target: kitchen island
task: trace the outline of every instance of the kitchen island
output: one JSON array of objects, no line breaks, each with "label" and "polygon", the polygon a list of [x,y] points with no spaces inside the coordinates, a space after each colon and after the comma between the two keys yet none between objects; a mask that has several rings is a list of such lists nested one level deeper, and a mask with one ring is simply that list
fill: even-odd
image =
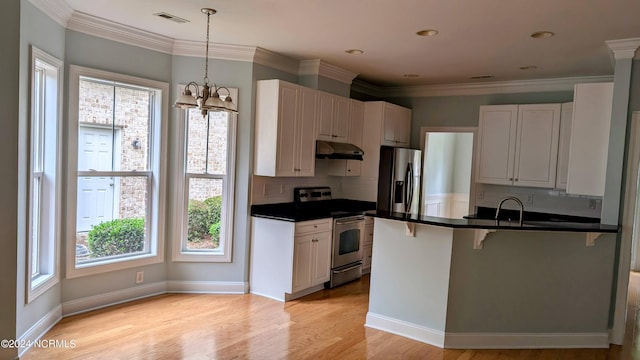
[{"label": "kitchen island", "polygon": [[444,348],[531,348],[608,347],[617,226],[594,224],[539,222],[519,224],[515,222],[473,219],[450,219],[383,212],[369,212],[375,218],[369,311],[367,315],[366,326],[394,333]]}]

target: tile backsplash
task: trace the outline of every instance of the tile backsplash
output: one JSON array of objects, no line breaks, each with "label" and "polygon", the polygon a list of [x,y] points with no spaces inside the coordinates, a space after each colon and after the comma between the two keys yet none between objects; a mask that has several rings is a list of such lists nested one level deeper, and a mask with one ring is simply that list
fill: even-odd
[{"label": "tile backsplash", "polygon": [[[598,218],[602,217],[601,216],[602,197],[597,197],[567,194],[566,192],[560,190],[492,185],[477,183],[475,201],[476,206],[488,207],[495,208],[501,199],[508,196],[514,196],[518,198],[523,202],[525,211]],[[504,207],[508,209],[518,209],[514,202],[505,202]]]}]

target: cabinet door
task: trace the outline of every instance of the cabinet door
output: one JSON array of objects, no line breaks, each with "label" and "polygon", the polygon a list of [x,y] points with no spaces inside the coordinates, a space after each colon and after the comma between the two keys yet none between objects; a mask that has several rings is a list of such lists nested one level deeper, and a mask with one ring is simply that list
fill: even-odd
[{"label": "cabinet door", "polygon": [[494,105],[492,106],[481,106],[478,132],[477,171],[477,182],[495,184],[511,185],[513,182],[513,177],[515,150],[515,145],[517,122],[518,105]]},{"label": "cabinet door", "polygon": [[278,128],[276,156],[276,176],[297,176],[296,142],[297,134],[296,124],[297,118],[298,87],[290,85],[282,82],[279,89],[278,120]]},{"label": "cabinet door", "polygon": [[597,196],[603,196],[605,183],[611,119],[613,88],[613,83],[597,83],[595,84],[576,84],[574,94],[574,102],[569,159],[567,186],[567,193]]},{"label": "cabinet door", "polygon": [[530,105],[519,105],[514,170],[514,185],[518,186],[539,187],[551,188],[555,187],[560,119],[561,104],[534,104]]},{"label": "cabinet door", "polygon": [[294,242],[293,268],[292,291],[295,292],[308,288],[312,286],[312,274],[313,248],[315,244],[312,240],[315,238],[316,234],[308,234],[306,235],[296,236]]},{"label": "cabinet door", "polygon": [[317,93],[318,100],[317,135],[317,139],[325,140],[330,141],[334,141],[333,130],[334,108],[334,102],[335,96],[321,92]]},{"label": "cabinet door", "polygon": [[398,109],[395,105],[385,103],[383,107],[383,122],[382,141],[382,145],[393,146],[397,146],[396,139],[396,123],[398,120]]},{"label": "cabinet door", "polygon": [[394,131],[395,139],[397,146],[406,147],[410,145],[411,119],[412,113],[410,109],[400,107],[398,110],[398,117],[396,122],[396,126]]},{"label": "cabinet door", "polygon": [[571,130],[573,107],[573,102],[563,103],[561,109],[560,130],[558,150],[558,159],[556,175],[556,189],[566,189],[567,185],[569,154]]},{"label": "cabinet door", "polygon": [[298,131],[296,137],[296,161],[296,176],[313,176],[315,171],[315,128],[317,104],[317,94],[313,89],[301,88],[299,98],[299,105],[300,109],[297,124]]},{"label": "cabinet door", "polygon": [[312,264],[313,267],[311,273],[311,286],[318,285],[330,280],[332,232],[315,233],[312,241],[313,245]]},{"label": "cabinet door", "polygon": [[340,142],[347,142],[347,138],[349,133],[350,127],[350,99],[338,96],[336,96],[334,106],[335,111],[332,128],[333,141]]}]

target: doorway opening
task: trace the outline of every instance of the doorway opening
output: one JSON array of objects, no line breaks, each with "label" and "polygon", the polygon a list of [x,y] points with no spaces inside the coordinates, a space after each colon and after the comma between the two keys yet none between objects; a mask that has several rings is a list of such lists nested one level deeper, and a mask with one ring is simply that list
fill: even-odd
[{"label": "doorway opening", "polygon": [[423,163],[422,186],[423,192],[422,196],[421,211],[422,215],[449,218],[460,218],[470,214],[475,207],[474,200],[474,190],[473,155],[475,146],[476,128],[462,127],[458,128],[452,127],[435,128],[421,127],[421,141],[423,153]]}]

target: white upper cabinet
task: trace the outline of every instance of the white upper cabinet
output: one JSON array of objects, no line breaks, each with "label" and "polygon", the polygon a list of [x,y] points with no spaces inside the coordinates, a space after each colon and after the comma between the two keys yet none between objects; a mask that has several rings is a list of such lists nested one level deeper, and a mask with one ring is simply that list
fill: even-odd
[{"label": "white upper cabinet", "polygon": [[317,91],[319,106],[317,131],[317,139],[336,142],[346,142],[349,128],[349,123],[350,99],[322,92]]},{"label": "white upper cabinet", "polygon": [[381,101],[364,102],[364,114],[363,139],[362,146],[364,153],[364,160],[361,165],[361,177],[378,178],[379,164],[380,146],[384,145],[400,147],[408,147],[410,143],[411,120],[412,114],[411,110],[397,105]]},{"label": "white upper cabinet", "polygon": [[551,188],[555,187],[561,104],[533,104],[531,105],[507,105],[481,106],[480,111],[478,149],[477,181],[484,183],[521,186]]},{"label": "white upper cabinet", "polygon": [[558,152],[558,157],[556,179],[556,189],[564,190],[567,186],[570,141],[571,137],[571,130],[573,107],[573,102],[561,104],[561,111],[560,130]]},{"label": "white upper cabinet", "polygon": [[263,80],[257,82],[255,141],[255,154],[254,174],[264,176],[313,176],[315,168],[315,124],[317,109],[316,91],[278,80]]},{"label": "white upper cabinet", "polygon": [[[349,130],[348,131],[347,142],[362,148],[363,138],[364,114],[364,103],[361,101],[353,99],[348,99],[350,102]],[[337,176],[361,176],[362,161],[358,160],[332,160],[328,168],[328,175]],[[366,151],[364,156],[365,158],[369,155]]]},{"label": "white upper cabinet", "polygon": [[573,114],[571,128],[567,184],[566,193],[596,196],[603,196],[606,177],[606,169],[608,153],[613,91],[613,83],[576,84],[574,91]]},{"label": "white upper cabinet", "polygon": [[392,104],[384,103],[383,108],[383,121],[382,144],[383,145],[398,147],[405,147],[409,146],[410,142],[411,114],[411,110]]}]

